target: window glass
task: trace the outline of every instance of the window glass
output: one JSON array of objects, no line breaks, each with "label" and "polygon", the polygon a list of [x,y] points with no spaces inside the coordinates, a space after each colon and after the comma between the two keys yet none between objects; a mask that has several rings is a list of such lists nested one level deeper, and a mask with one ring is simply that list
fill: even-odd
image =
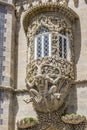
[{"label": "window glass", "polygon": [[36,34],[39,34],[35,36],[35,59],[39,58],[40,57],[44,57],[49,56],[51,52],[50,53],[51,48],[50,50],[51,46],[51,42],[50,44],[51,40],[50,41],[51,38],[50,33],[49,33],[47,28],[43,27],[41,27],[37,30]]},{"label": "window glass", "polygon": [[66,59],[67,59],[68,51],[68,36],[67,36],[60,34],[58,36],[59,41],[58,39],[58,46],[59,50],[58,48],[59,52],[57,53],[59,53],[59,57]]},{"label": "window glass", "polygon": [[37,41],[37,58],[40,57],[41,57],[42,53],[42,36],[38,36],[37,39],[36,43]]},{"label": "window glass", "polygon": [[49,54],[49,35],[47,34],[48,35],[44,35],[43,39],[44,37],[44,56],[48,56]]}]

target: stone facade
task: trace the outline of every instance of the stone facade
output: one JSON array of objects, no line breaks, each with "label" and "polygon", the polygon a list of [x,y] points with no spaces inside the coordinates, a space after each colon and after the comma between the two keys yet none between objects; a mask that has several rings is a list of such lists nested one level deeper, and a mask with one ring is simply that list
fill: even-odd
[{"label": "stone facade", "polygon": [[[83,115],[87,117],[87,104],[86,106],[87,98],[87,59],[86,61],[87,53],[87,13],[86,15],[87,9],[87,1],[85,0],[34,0],[33,2],[28,0],[0,0],[0,5],[2,6],[1,11],[2,13],[2,8],[6,10],[4,14],[4,27],[2,27],[6,29],[3,36],[4,39],[3,46],[5,49],[2,54],[5,59],[1,62],[4,69],[0,72],[2,77],[2,81],[0,85],[0,126],[1,130],[17,130],[17,121],[27,117],[37,117],[39,122],[25,129],[20,126],[25,124],[22,121],[21,125],[19,121],[19,130],[51,130],[69,130],[67,129],[74,130],[87,130],[87,125],[86,120],[83,116]],[[52,34],[52,57],[46,59],[42,58],[38,60],[34,61],[34,43],[33,39],[37,30],[41,25],[45,26],[49,29]],[[70,44],[70,50],[69,54],[68,61],[57,58],[57,41],[56,39],[57,33],[62,31],[64,29],[69,34]],[[46,91],[48,90],[44,91],[44,87],[48,81],[53,88],[50,89],[55,89],[57,85],[61,84],[62,81],[65,87],[62,96],[60,103],[56,100],[61,92],[58,93],[59,90],[53,93],[49,92],[52,90]],[[79,123],[73,125],[75,114],[72,123],[69,122],[68,118],[73,118],[71,117],[62,118],[63,113],[71,114],[75,113],[82,116],[79,117],[77,116]],[[55,74],[55,81],[51,77],[54,72]],[[45,103],[43,100],[43,94],[45,99]],[[35,91],[37,94],[34,98]],[[26,102],[31,102],[28,104],[24,103]],[[38,86],[38,89],[34,88]],[[49,66],[51,62],[51,67]],[[66,108],[63,110],[61,109]],[[40,103],[40,105],[37,104]]]}]

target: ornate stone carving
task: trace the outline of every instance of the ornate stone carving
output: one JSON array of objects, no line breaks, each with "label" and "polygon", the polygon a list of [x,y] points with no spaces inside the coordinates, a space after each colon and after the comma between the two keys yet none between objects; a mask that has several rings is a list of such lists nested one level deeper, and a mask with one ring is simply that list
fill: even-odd
[{"label": "ornate stone carving", "polygon": [[40,58],[35,61],[32,61],[29,65],[28,63],[27,70],[27,78],[29,82],[35,81],[34,80],[33,78],[37,75],[43,75],[45,77],[47,74],[50,78],[51,77],[57,78],[59,74],[60,78],[62,75],[62,77],[66,77],[70,79],[74,79],[73,66],[73,64],[65,60],[60,58],[61,59],[54,57],[47,57],[43,58]]},{"label": "ornate stone carving", "polygon": [[30,57],[28,57],[29,62],[30,61],[34,60],[34,38],[36,34],[36,30],[37,31],[39,27],[44,26],[48,28],[50,33],[51,33],[52,39],[51,38],[52,42],[52,43],[51,47],[52,45],[51,49],[52,51],[52,57],[53,55],[58,57],[58,52],[57,47],[58,49],[58,43],[57,45],[58,41],[58,33],[62,32],[60,31],[65,31],[68,35],[69,39],[70,51],[69,56],[71,61],[73,61],[73,44],[72,46],[73,41],[72,32],[71,24],[68,20],[67,21],[65,17],[64,19],[62,15],[57,16],[53,17],[55,16],[48,16],[42,15],[38,17],[36,17],[36,19],[32,21],[32,22],[28,28],[27,36],[28,38],[28,45],[30,49]]},{"label": "ornate stone carving", "polygon": [[62,0],[60,1],[56,2],[58,1],[50,2],[46,1],[44,2],[40,2],[40,5],[38,2],[40,1],[35,2],[38,4],[33,4],[33,1],[32,4],[34,6],[32,6],[26,11],[23,22],[25,31],[27,33],[28,26],[29,26],[32,18],[36,16],[40,13],[40,14],[44,12],[54,12],[54,9],[57,13],[58,14],[59,13],[64,16],[72,22],[72,23],[75,22],[76,19],[78,19],[78,17],[76,13],[71,9],[67,6],[64,6],[67,4],[63,4],[66,2]]},{"label": "ornate stone carving", "polygon": [[72,64],[69,63],[64,60],[59,59],[52,57],[54,58],[50,57],[52,58],[45,58],[37,59],[37,60],[30,63],[27,67],[27,76],[26,80],[28,89],[31,96],[31,98],[29,102],[33,101],[34,107],[35,109],[40,111],[47,112],[56,110],[63,104],[65,99],[68,94],[70,86],[74,78],[73,75],[73,69]]},{"label": "ornate stone carving", "polygon": [[[67,99],[70,91],[70,87],[71,87],[74,80],[73,55],[74,57],[73,48],[73,42],[72,25],[73,21],[77,18],[77,15],[69,8],[65,6],[66,2],[65,0],[61,1],[61,0],[45,2],[44,4],[44,2],[40,0],[41,1],[33,1],[36,2],[35,6],[33,2],[30,3],[32,4],[28,11],[27,11],[25,16],[24,19],[24,28],[27,36],[28,42],[27,44],[29,48],[30,57],[28,57],[29,62],[26,69],[26,75],[27,73],[26,80],[27,88],[29,92],[31,99],[29,100],[24,101],[28,103],[33,101],[33,105],[38,117],[39,123],[38,128],[37,126],[36,130],[69,130],[67,129],[73,130],[74,128],[73,124],[68,124],[61,119],[62,115],[62,114],[67,107]],[[34,59],[34,39],[38,28],[42,27],[42,26],[47,28],[51,34],[52,45],[51,43],[51,45],[52,53],[50,57],[45,57],[43,58],[41,57],[37,59]],[[57,36],[61,31],[64,35],[68,34],[69,40],[70,50],[70,59],[68,62],[67,59],[60,58],[58,55],[58,49],[57,45],[58,41]],[[79,124],[76,125],[75,129],[79,128]],[[36,128],[31,128],[29,127],[30,130],[34,130]],[[44,16],[40,14],[44,12]],[[81,129],[83,128],[81,123]],[[82,121],[82,119],[80,123],[84,122]],[[37,2],[39,2],[38,6]]]},{"label": "ornate stone carving", "polygon": [[[56,125],[54,120],[52,119],[51,119],[55,112],[59,114],[58,116],[56,121],[58,125],[56,128],[62,123],[62,125],[60,125],[60,130],[62,130],[64,127],[60,117],[59,111],[60,111],[61,114],[63,111],[61,108],[62,112],[58,109],[60,109],[61,106],[65,104],[66,108],[67,106],[67,101],[66,99],[69,93],[70,85],[71,87],[72,82],[74,79],[73,65],[72,62],[68,62],[67,60],[59,58],[57,52],[57,42],[58,42],[56,38],[58,37],[58,33],[65,31],[69,35],[71,51],[72,49],[72,40],[73,42],[72,33],[71,22],[65,18],[62,14],[59,13],[54,16],[46,15],[45,14],[34,18],[28,28],[27,34],[28,42],[28,46],[30,49],[30,56],[29,63],[27,66],[27,75],[26,79],[27,87],[29,91],[31,98],[30,100],[26,100],[27,103],[32,102],[33,102],[33,105],[38,115],[39,122],[41,123],[41,129],[45,129],[49,126],[51,129],[51,124],[55,124],[53,127]],[[39,27],[42,27],[40,26],[44,26],[50,30],[48,31],[52,33],[52,56],[50,57],[39,58],[35,60],[34,59],[34,38]],[[44,116],[45,120],[41,119],[40,116],[41,118],[44,113]],[[49,121],[46,125],[45,119],[46,120],[50,120]],[[71,56],[71,60],[72,58],[72,54],[70,54]],[[47,117],[47,119],[45,117],[46,115]],[[57,120],[59,120],[59,124],[58,122]],[[50,125],[50,126],[48,125],[49,123]]]}]

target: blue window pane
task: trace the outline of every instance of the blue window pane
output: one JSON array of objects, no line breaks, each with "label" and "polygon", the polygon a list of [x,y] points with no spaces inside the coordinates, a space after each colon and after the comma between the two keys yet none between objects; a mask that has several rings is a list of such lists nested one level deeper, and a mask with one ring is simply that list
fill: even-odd
[{"label": "blue window pane", "polygon": [[62,38],[63,37],[59,36],[59,57],[62,57]]},{"label": "blue window pane", "polygon": [[36,36],[35,45],[36,43],[35,48],[36,49],[35,56],[37,58],[42,57],[49,56],[49,33],[47,32],[49,32],[48,28],[47,28],[43,26],[41,28],[40,26],[36,33]]},{"label": "blue window pane", "polygon": [[67,41],[64,37],[64,57],[66,60],[67,56]]},{"label": "blue window pane", "polygon": [[48,56],[49,54],[49,35],[44,35],[44,56]]},{"label": "blue window pane", "polygon": [[42,49],[42,37],[40,35],[37,39],[37,57],[41,57]]},{"label": "blue window pane", "polygon": [[59,57],[66,59],[67,59],[67,47],[68,41],[67,36],[63,35],[59,35],[59,42],[58,40],[59,44]]}]

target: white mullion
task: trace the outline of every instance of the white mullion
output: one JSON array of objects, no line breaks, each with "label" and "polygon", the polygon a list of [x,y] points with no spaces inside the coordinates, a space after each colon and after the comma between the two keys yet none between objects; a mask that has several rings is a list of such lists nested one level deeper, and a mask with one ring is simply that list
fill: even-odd
[{"label": "white mullion", "polygon": [[60,52],[59,47],[59,38],[60,34],[58,32],[58,46],[57,44],[58,50],[58,58],[60,57],[59,54],[59,50]]},{"label": "white mullion", "polygon": [[41,52],[43,58],[44,56],[44,35],[42,35],[41,38],[42,45],[41,43],[42,50],[42,54]]},{"label": "white mullion", "polygon": [[70,50],[69,39],[68,32],[67,35],[67,60],[71,61],[70,60]]},{"label": "white mullion", "polygon": [[37,59],[37,43],[38,45],[37,41],[37,37],[35,37],[35,49],[34,56],[35,54],[35,59]]},{"label": "white mullion", "polygon": [[51,34],[47,35],[49,36],[49,56],[51,56]]}]

